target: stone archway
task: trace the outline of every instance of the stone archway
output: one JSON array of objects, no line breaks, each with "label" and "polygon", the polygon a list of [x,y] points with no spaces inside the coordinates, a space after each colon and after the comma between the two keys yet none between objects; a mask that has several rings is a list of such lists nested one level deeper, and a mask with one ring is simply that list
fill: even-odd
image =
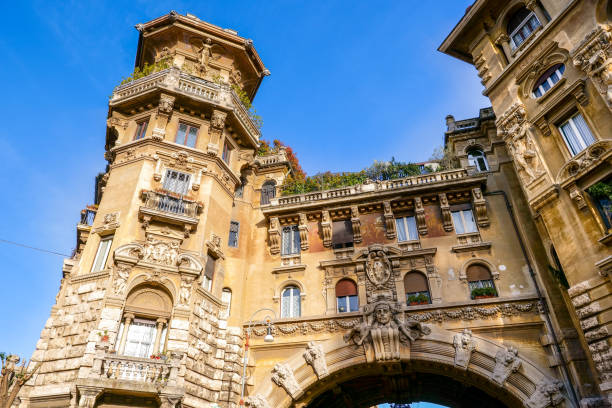
[{"label": "stone archway", "polygon": [[[564,395],[562,383],[546,374],[514,349],[505,347],[492,341],[474,336],[467,329],[462,333],[456,333],[436,327],[431,327],[431,331],[409,344],[401,343],[399,357],[382,360],[376,356],[374,348],[368,343],[358,346],[346,342],[340,335],[319,344],[309,343],[304,351],[275,366],[247,399],[247,406],[256,408],[323,407],[348,406],[337,397],[354,389],[366,390],[363,384],[376,380],[379,392],[352,404],[356,408],[367,407],[388,400],[396,399],[400,402],[406,402],[410,399],[424,398],[452,406],[452,402],[479,402],[477,406],[542,408],[553,407],[574,407]],[[440,392],[437,401],[432,398],[433,386],[441,381],[447,390],[446,394]],[[422,385],[421,389],[411,387],[411,381]],[[358,399],[360,394],[354,394]]]}]

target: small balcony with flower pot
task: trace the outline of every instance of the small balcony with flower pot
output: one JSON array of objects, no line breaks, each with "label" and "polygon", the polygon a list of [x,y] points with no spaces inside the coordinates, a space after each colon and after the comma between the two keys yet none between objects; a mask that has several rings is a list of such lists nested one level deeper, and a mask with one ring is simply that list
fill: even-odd
[{"label": "small balcony with flower pot", "polygon": [[420,292],[418,293],[408,294],[406,295],[406,299],[408,306],[412,306],[427,305],[431,303],[430,300],[429,294],[425,292]]},{"label": "small balcony with flower pot", "polygon": [[476,288],[472,289],[471,294],[471,298],[475,300],[485,299],[497,297],[498,295],[496,289],[492,287],[482,287],[480,288]]},{"label": "small balcony with flower pot", "polygon": [[187,237],[192,230],[194,230],[198,223],[200,214],[203,208],[203,204],[188,196],[178,194],[161,189],[157,190],[142,190],[141,197],[144,203],[139,210],[139,217],[145,228],[147,227],[152,220],[160,221],[182,226]]}]

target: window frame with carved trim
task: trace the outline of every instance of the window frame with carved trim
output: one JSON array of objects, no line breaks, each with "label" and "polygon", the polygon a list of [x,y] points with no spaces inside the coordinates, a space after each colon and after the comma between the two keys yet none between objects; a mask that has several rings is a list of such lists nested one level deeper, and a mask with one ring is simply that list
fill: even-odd
[{"label": "window frame with carved trim", "polygon": [[134,141],[143,139],[146,135],[147,130],[149,121],[150,119],[148,116],[147,118],[139,120],[136,123],[136,127],[133,139]]},{"label": "window frame with carved trim", "polygon": [[[301,317],[302,313],[301,296],[301,291],[300,287],[296,285],[291,284],[286,286],[281,290],[280,297],[280,318],[297,318]],[[289,310],[286,309],[284,305],[285,304],[283,300],[287,296],[289,299]],[[284,295],[287,291],[291,291],[288,296]],[[297,311],[293,309],[297,306]]]},{"label": "window frame with carved trim", "polygon": [[[582,152],[597,141],[596,137],[583,114],[579,110],[574,110],[571,114],[567,115],[566,119],[558,122],[557,128],[568,151],[571,157],[574,157]],[[566,124],[569,126],[576,142],[583,146],[573,146],[563,128]],[[577,124],[576,118],[580,117],[584,125],[580,124],[587,133],[583,134]],[[589,136],[592,140],[589,142],[585,136]],[[580,137],[580,140],[576,139],[576,135]],[[577,147],[579,150],[575,150]]]},{"label": "window frame with carved trim", "polygon": [[[185,121],[180,120],[178,123],[177,129],[175,137],[175,143],[188,147],[192,148],[196,148],[200,129],[200,126],[189,123]],[[181,125],[186,127],[183,140],[179,142],[179,135],[181,131]],[[188,144],[189,139],[191,130],[195,130],[195,133],[193,141],[193,145]]]},{"label": "window frame with carved trim", "polygon": [[285,256],[298,255],[301,253],[301,241],[299,229],[299,225],[286,225],[281,227],[281,256]]}]

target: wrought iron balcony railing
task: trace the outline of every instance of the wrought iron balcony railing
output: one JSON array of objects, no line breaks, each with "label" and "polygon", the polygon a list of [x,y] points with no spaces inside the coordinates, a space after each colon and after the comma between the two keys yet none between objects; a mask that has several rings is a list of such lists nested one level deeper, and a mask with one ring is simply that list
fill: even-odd
[{"label": "wrought iron balcony railing", "polygon": [[152,191],[143,191],[142,195],[144,202],[144,207],[148,209],[155,210],[166,213],[174,214],[194,218],[196,219],[201,209],[201,204],[195,201],[184,198],[175,197],[168,193]]},{"label": "wrought iron balcony railing", "polygon": [[91,206],[87,206],[86,208],[81,211],[80,220],[79,224],[90,226],[92,226],[97,212],[96,208]]}]

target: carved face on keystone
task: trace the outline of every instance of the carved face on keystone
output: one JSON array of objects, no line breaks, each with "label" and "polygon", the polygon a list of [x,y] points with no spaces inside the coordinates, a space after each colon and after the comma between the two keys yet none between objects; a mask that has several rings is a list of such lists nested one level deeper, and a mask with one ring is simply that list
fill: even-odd
[{"label": "carved face on keystone", "polygon": [[376,307],[375,311],[375,315],[376,321],[380,324],[385,325],[389,323],[391,319],[391,313],[389,305],[385,304],[381,304]]}]

